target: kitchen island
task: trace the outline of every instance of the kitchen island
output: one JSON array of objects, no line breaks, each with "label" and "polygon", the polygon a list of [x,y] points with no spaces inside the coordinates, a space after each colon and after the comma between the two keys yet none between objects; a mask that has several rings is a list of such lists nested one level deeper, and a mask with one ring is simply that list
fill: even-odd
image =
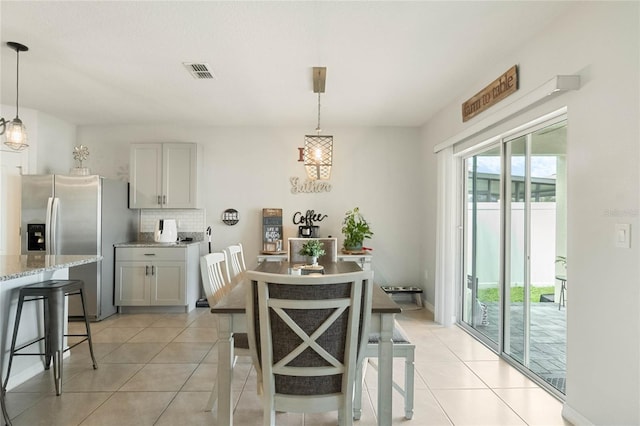
[{"label": "kitchen island", "polygon": [[[102,256],[90,255],[57,255],[29,254],[27,255],[0,255],[0,363],[3,380],[6,373],[19,293],[19,289],[27,285],[54,279],[68,279],[70,267],[101,261]],[[42,322],[42,303],[29,303],[24,305],[18,338],[18,344],[24,343],[36,338]],[[43,363],[39,356],[21,357],[14,358],[11,375],[6,389],[11,389],[44,370]]]}]

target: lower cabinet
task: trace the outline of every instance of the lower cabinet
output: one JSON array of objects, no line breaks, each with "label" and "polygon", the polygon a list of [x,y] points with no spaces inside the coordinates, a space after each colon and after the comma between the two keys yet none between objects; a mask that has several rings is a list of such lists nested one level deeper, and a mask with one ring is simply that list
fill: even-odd
[{"label": "lower cabinet", "polygon": [[116,247],[115,305],[120,306],[184,306],[188,312],[195,307],[195,303],[199,296],[199,248],[197,244],[184,247]]}]

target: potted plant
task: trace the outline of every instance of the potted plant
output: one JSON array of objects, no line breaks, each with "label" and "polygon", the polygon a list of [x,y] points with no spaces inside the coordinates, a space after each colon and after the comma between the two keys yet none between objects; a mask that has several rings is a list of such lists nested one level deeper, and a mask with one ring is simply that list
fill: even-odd
[{"label": "potted plant", "polygon": [[316,239],[311,239],[304,243],[299,253],[299,254],[308,256],[309,260],[309,263],[315,266],[317,265],[318,257],[319,257],[325,254],[325,250],[323,249],[324,243]]},{"label": "potted plant", "polygon": [[373,235],[369,224],[360,212],[358,207],[355,208],[346,212],[343,222],[342,231],[344,237],[344,249],[347,251],[361,251],[364,240],[372,237]]}]

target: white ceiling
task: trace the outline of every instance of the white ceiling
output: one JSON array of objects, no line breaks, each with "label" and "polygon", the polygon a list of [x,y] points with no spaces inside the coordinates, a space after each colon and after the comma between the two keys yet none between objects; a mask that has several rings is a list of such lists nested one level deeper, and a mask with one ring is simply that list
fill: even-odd
[{"label": "white ceiling", "polygon": [[[326,94],[322,95],[322,127],[327,130],[335,126],[418,126],[457,96],[471,96],[482,87],[468,87],[487,69],[523,44],[569,7],[569,2],[478,1],[462,2],[440,1],[414,2],[383,1],[369,2],[288,1],[284,2],[152,1],[123,2],[115,1],[0,1],[1,36],[1,104],[15,105],[15,52],[6,46],[7,40],[26,44],[30,50],[20,55],[20,106],[42,111],[78,125],[105,124],[150,124],[166,122],[210,126],[304,126],[315,129],[317,117],[317,96],[312,92],[312,66],[327,66]],[[183,66],[182,62],[207,62],[216,76],[214,80],[194,80]],[[12,107],[5,112],[10,120],[15,112]]]}]

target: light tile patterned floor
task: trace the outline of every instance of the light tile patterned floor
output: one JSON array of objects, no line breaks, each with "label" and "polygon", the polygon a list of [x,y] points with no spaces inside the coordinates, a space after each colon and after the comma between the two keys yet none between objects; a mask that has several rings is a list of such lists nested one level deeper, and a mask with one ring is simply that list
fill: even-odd
[{"label": "light tile patterned floor", "polygon": [[[56,397],[50,372],[44,372],[7,393],[7,404],[14,425],[137,425],[214,425],[215,421],[211,413],[204,410],[216,374],[217,352],[216,318],[204,307],[187,314],[154,314],[118,315],[91,325],[99,370],[92,370],[86,344],[79,345],[65,362],[63,394]],[[394,392],[393,423],[418,426],[437,425],[564,425],[561,413],[562,404],[457,327],[443,328],[433,322],[431,314],[425,310],[408,310],[397,318],[416,346],[415,413],[412,421],[403,419],[403,399]],[[261,412],[254,371],[247,359],[240,358],[234,370],[235,425],[261,425]],[[366,374],[366,385],[363,397],[363,417],[356,425],[367,426],[376,424],[376,372],[370,368]],[[337,425],[336,413],[309,415],[278,413],[277,425]],[[403,364],[397,361],[393,374],[401,380]],[[80,323],[71,323],[72,328],[80,327]]]}]

